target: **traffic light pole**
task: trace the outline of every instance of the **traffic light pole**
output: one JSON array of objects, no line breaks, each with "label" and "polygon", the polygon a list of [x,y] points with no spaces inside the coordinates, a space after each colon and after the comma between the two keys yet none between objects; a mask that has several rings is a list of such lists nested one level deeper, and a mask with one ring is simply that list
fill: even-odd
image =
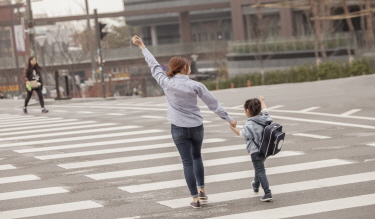
[{"label": "traffic light pole", "polygon": [[101,48],[101,29],[100,25],[98,21],[97,9],[94,9],[95,22],[96,32],[97,43],[98,49],[97,48],[98,62],[98,66],[101,78],[102,88],[102,92],[103,98],[106,98],[105,82],[104,78],[103,69],[102,49]]},{"label": "traffic light pole", "polygon": [[29,0],[27,0],[27,11],[28,19],[27,17],[28,25],[27,23],[29,34],[30,44],[31,54],[32,56],[36,56],[35,43],[35,33],[33,17],[32,12],[31,5],[31,1]]}]

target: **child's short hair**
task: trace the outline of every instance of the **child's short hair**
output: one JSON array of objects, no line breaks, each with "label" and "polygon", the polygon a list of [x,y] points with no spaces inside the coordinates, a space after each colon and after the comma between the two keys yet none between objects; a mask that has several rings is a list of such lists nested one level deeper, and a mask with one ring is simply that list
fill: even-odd
[{"label": "child's short hair", "polygon": [[261,111],[261,103],[259,99],[257,98],[252,98],[254,99],[250,99],[246,100],[245,105],[244,103],[244,107],[245,111],[247,108],[250,112],[251,116],[255,116],[259,114]]}]

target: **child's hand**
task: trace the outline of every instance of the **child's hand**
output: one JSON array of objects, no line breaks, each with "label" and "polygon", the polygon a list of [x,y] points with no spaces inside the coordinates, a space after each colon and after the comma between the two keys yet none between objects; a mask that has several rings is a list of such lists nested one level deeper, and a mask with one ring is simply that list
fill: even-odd
[{"label": "child's hand", "polygon": [[260,95],[260,99],[259,97],[260,101],[265,101],[265,97]]},{"label": "child's hand", "polygon": [[230,120],[230,127],[236,127],[237,121],[236,120],[232,120],[231,122]]}]

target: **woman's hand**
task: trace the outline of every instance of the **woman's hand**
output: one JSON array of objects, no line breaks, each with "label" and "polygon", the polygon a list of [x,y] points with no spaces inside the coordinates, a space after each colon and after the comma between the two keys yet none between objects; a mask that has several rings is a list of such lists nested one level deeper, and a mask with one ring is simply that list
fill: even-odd
[{"label": "woman's hand", "polygon": [[139,46],[140,47],[144,46],[144,44],[141,38],[136,35],[132,38],[132,41],[134,44]]},{"label": "woman's hand", "polygon": [[234,127],[235,129],[237,122],[236,120],[231,120],[230,123],[231,127]]},{"label": "woman's hand", "polygon": [[259,100],[261,101],[265,101],[265,97],[264,96],[260,96]]}]

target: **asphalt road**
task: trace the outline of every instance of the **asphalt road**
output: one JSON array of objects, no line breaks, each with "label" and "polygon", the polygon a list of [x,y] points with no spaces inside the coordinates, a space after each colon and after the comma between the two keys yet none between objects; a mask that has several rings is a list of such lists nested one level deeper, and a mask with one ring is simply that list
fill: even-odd
[{"label": "asphalt road", "polygon": [[210,201],[200,209],[189,208],[190,199],[188,190],[184,180],[180,158],[170,136],[170,125],[166,119],[166,97],[125,99],[78,103],[48,104],[49,114],[41,114],[38,105],[29,106],[29,115],[22,115],[22,101],[0,100],[0,218],[82,219],[159,218],[312,218],[375,218],[375,75],[341,79],[295,84],[285,84],[213,91],[214,95],[241,127],[246,120],[242,106],[246,99],[264,95],[271,115],[275,122],[282,124],[287,135],[282,152],[266,161],[266,169],[274,200],[266,204],[259,200],[263,192],[257,194],[252,192],[253,167],[249,156],[246,152],[244,141],[229,130],[229,125],[200,103],[205,129],[205,140],[202,152],[205,166],[206,190]]}]

